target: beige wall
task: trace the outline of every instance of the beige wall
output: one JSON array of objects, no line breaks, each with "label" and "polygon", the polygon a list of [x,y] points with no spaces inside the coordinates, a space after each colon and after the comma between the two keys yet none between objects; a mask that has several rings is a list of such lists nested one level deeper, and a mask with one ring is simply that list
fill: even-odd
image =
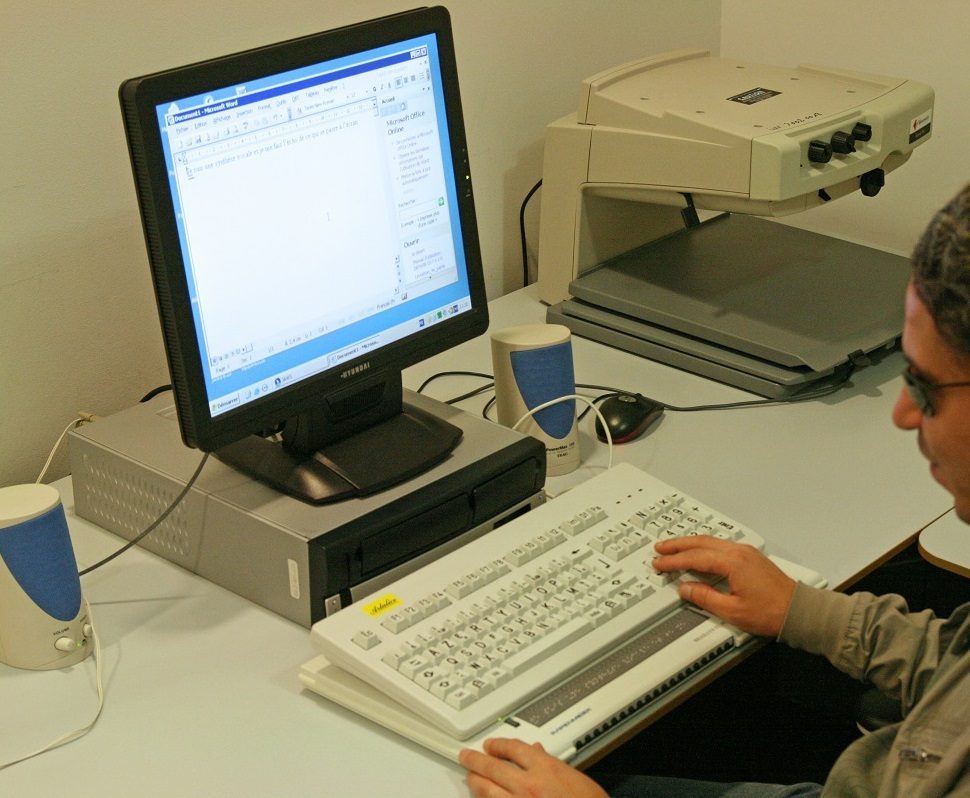
[{"label": "beige wall", "polygon": [[768,3],[757,0],[722,0],[722,55],[784,65],[812,63],[917,80],[933,87],[936,93],[933,138],[915,151],[908,163],[886,177],[886,185],[877,197],[871,199],[855,194],[811,212],[786,218],[786,222],[908,256],[930,216],[970,178],[970,147],[965,136],[970,127],[970,105],[967,101],[967,77],[970,73],[970,50],[965,43],[970,26],[970,4],[964,0],[935,0],[929,3],[914,3],[907,0],[787,0]]},{"label": "beige wall", "polygon": [[[0,6],[0,344],[0,485],[33,479],[58,434],[79,409],[104,414],[129,405],[167,378],[116,98],[117,85],[126,77],[411,7],[411,2],[307,0],[211,2],[182,0],[142,5],[106,0],[78,4],[8,0]],[[685,46],[705,47],[733,56],[779,64],[818,63],[912,78],[929,83],[938,91],[933,139],[890,179],[878,198],[850,197],[813,212],[789,218],[792,223],[906,254],[931,213],[970,176],[970,152],[963,138],[970,121],[963,83],[970,69],[964,34],[970,29],[970,2],[941,0],[921,6],[908,0],[784,0],[695,0],[673,3],[662,0],[456,0],[449,4],[453,16],[484,257],[491,296],[517,288],[520,275],[517,222],[520,199],[540,176],[543,125],[574,108],[580,79],[598,70],[644,54]],[[537,201],[528,216],[531,241],[536,237]],[[65,458],[59,458],[53,476],[64,474]]]},{"label": "beige wall", "polygon": [[[149,389],[168,381],[116,97],[117,86],[124,78],[412,7],[416,3],[385,0],[167,1],[159,4],[96,0],[80,3],[6,0],[0,6],[0,396],[0,485],[33,480],[58,434],[79,410],[107,414],[134,403]],[[543,126],[575,107],[580,79],[596,71],[643,54],[684,46],[718,48],[720,0],[672,3],[661,0],[455,0],[448,4],[452,12],[489,294],[494,296],[519,286],[518,210],[522,197],[540,176]],[[66,461],[59,457],[52,476],[64,475]]]}]

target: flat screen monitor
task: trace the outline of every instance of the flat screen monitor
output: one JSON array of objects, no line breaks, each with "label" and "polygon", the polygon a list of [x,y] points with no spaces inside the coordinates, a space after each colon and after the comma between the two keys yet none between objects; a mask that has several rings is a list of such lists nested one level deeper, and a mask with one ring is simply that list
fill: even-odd
[{"label": "flat screen monitor", "polygon": [[415,10],[128,80],[119,93],[182,440],[288,493],[316,503],[375,492],[413,476],[446,458],[462,436],[459,428],[402,400],[402,369],[478,335],[487,329],[487,308],[450,20],[445,8]]}]

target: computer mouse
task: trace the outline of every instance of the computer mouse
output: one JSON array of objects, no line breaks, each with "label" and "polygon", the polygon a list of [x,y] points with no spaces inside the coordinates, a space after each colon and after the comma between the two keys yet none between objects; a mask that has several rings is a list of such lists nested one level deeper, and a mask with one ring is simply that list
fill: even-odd
[{"label": "computer mouse", "polygon": [[[605,420],[614,444],[620,444],[632,441],[641,436],[664,412],[664,405],[637,394],[618,394],[605,399],[599,406],[600,412]],[[606,442],[606,435],[599,418],[597,417],[595,427],[597,437],[602,441]]]}]

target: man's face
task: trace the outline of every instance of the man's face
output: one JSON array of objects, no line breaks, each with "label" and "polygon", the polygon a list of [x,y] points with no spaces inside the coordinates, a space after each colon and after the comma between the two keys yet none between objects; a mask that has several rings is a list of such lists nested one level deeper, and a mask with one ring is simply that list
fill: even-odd
[{"label": "man's face", "polygon": [[[919,449],[929,462],[931,474],[954,498],[956,514],[965,522],[970,522],[970,387],[955,387],[932,391],[930,395],[935,412],[932,416],[922,413],[909,396],[904,385],[893,409],[893,421],[900,429],[917,431]],[[970,358],[955,351],[941,337],[933,319],[911,285],[907,290],[902,345],[911,372],[931,383],[942,383],[970,381]]]}]

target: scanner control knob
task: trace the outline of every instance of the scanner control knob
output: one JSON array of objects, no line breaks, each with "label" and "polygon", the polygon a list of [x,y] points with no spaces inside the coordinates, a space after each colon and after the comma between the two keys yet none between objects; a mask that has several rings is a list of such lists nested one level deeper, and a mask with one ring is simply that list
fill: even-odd
[{"label": "scanner control knob", "polygon": [[863,195],[869,197],[873,197],[877,195],[885,183],[885,170],[877,168],[869,171],[860,176],[860,190]]},{"label": "scanner control knob", "polygon": [[852,132],[852,136],[858,141],[868,142],[872,137],[872,127],[868,124],[861,122],[859,122],[854,125]]},{"label": "scanner control knob", "polygon": [[833,153],[842,154],[847,154],[855,151],[855,139],[852,134],[842,131],[836,131],[831,138],[831,145]]},{"label": "scanner control knob", "polygon": [[826,163],[830,161],[832,156],[832,146],[827,142],[819,140],[814,140],[809,143],[808,150],[808,160],[815,163]]}]

